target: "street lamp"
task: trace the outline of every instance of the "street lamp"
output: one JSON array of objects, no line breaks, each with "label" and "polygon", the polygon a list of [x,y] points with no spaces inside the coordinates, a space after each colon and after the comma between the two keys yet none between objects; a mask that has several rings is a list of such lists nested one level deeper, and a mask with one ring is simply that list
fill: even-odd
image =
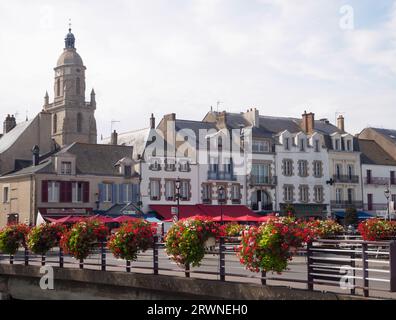
[{"label": "street lamp", "polygon": [[389,203],[390,193],[389,186],[387,186],[384,192],[384,194],[387,200],[387,210],[388,220],[392,220],[390,218],[390,212]]},{"label": "street lamp", "polygon": [[180,198],[180,193],[181,181],[179,177],[178,177],[175,182],[176,193],[177,209],[177,221],[179,221],[179,214]]},{"label": "street lamp", "polygon": [[225,190],[224,186],[220,186],[218,190],[219,192],[220,207],[221,213],[221,224],[223,224],[223,207],[222,207],[224,199]]}]

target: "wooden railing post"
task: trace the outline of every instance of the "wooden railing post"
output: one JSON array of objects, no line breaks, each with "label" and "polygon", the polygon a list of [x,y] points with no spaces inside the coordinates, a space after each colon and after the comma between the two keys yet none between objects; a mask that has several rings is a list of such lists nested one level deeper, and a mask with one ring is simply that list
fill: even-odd
[{"label": "wooden railing post", "polygon": [[131,261],[130,260],[126,260],[126,272],[129,273],[131,272]]},{"label": "wooden railing post", "polygon": [[106,271],[106,256],[105,245],[103,241],[101,241],[100,251],[101,253],[101,271]]},{"label": "wooden railing post", "polygon": [[9,261],[12,266],[14,263],[14,255],[10,254]]},{"label": "wooden railing post", "polygon": [[363,291],[364,293],[364,297],[369,297],[369,283],[368,276],[369,278],[368,265],[368,255],[367,253],[368,247],[367,243],[362,243],[362,256],[363,276],[363,287],[364,287]]},{"label": "wooden railing post", "polygon": [[84,263],[83,259],[80,259],[79,262],[79,268],[82,269],[83,269],[84,265]]},{"label": "wooden railing post", "polygon": [[390,291],[392,292],[396,292],[396,242],[394,239],[390,244],[390,267],[389,265],[390,271]]},{"label": "wooden railing post", "polygon": [[219,249],[219,265],[220,279],[221,281],[225,281],[225,238],[223,237],[220,238]]},{"label": "wooden railing post", "polygon": [[266,271],[262,271],[261,274],[261,283],[264,287],[267,283],[266,278]]},{"label": "wooden railing post", "polygon": [[159,264],[158,247],[158,237],[156,236],[154,236],[153,245],[153,273],[154,275],[158,275]]},{"label": "wooden railing post", "polygon": [[353,252],[351,254],[351,265],[353,278],[350,280],[352,285],[351,290],[351,295],[355,295],[356,293],[355,285],[356,285],[355,279],[356,273],[356,269],[355,271],[356,265],[356,261],[355,263],[356,256],[355,249],[356,249],[354,245],[352,248]]},{"label": "wooden railing post", "polygon": [[27,247],[25,247],[24,252],[24,258],[25,266],[28,266],[29,264],[29,255]]},{"label": "wooden railing post", "polygon": [[313,252],[312,251],[312,242],[308,242],[307,245],[307,289],[313,291],[314,289],[313,277],[312,272],[313,274],[312,262],[313,264],[312,256]]},{"label": "wooden railing post", "polygon": [[63,268],[64,265],[64,261],[63,250],[60,246],[59,248],[59,267],[62,268]]},{"label": "wooden railing post", "polygon": [[41,256],[41,266],[45,266],[46,260],[46,256],[47,255],[43,254]]}]

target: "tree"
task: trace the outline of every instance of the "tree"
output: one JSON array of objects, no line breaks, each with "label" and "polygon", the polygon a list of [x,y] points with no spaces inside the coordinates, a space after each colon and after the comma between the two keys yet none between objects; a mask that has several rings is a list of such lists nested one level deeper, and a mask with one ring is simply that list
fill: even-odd
[{"label": "tree", "polygon": [[344,223],[345,226],[350,226],[348,225],[356,226],[358,223],[358,214],[356,208],[350,207],[351,208],[347,208],[345,212]]}]

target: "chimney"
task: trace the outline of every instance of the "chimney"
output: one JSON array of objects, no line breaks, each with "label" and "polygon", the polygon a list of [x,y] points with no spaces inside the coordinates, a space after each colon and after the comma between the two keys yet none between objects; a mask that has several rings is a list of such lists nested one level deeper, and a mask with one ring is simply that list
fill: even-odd
[{"label": "chimney", "polygon": [[33,166],[37,166],[39,163],[39,158],[40,150],[38,145],[35,145],[32,150],[33,156]]},{"label": "chimney", "polygon": [[259,110],[258,110],[255,108],[251,108],[247,110],[247,111],[244,115],[245,118],[250,122],[253,127],[259,127]]},{"label": "chimney", "polygon": [[117,145],[118,143],[118,132],[117,134],[116,130],[114,130],[111,135],[111,145]]},{"label": "chimney", "polygon": [[301,127],[304,132],[310,135],[311,134],[314,132],[314,125],[315,121],[314,117],[314,113],[307,113],[305,110],[304,113],[302,116],[302,120]]},{"label": "chimney", "polygon": [[345,132],[345,127],[344,118],[341,114],[337,119],[337,127],[343,132]]},{"label": "chimney", "polygon": [[150,119],[150,129],[155,129],[155,118],[152,112]]},{"label": "chimney", "polygon": [[14,116],[10,116],[9,113],[3,123],[3,133],[5,134],[12,130],[16,125],[16,120]]}]

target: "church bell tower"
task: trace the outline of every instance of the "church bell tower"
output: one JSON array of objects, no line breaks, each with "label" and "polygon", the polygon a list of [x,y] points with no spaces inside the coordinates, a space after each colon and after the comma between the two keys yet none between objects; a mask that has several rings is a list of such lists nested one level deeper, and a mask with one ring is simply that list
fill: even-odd
[{"label": "church bell tower", "polygon": [[44,110],[52,113],[52,137],[58,145],[62,147],[70,144],[74,142],[93,143],[97,143],[96,119],[94,115],[96,108],[95,91],[92,89],[89,103],[85,101],[85,93],[86,89],[85,82],[85,73],[86,69],[80,56],[77,52],[75,46],[75,37],[71,31],[70,27],[65,39],[65,48],[58,60],[55,68],[54,91],[54,98],[53,103],[49,103],[49,98],[47,92],[44,101]]}]

